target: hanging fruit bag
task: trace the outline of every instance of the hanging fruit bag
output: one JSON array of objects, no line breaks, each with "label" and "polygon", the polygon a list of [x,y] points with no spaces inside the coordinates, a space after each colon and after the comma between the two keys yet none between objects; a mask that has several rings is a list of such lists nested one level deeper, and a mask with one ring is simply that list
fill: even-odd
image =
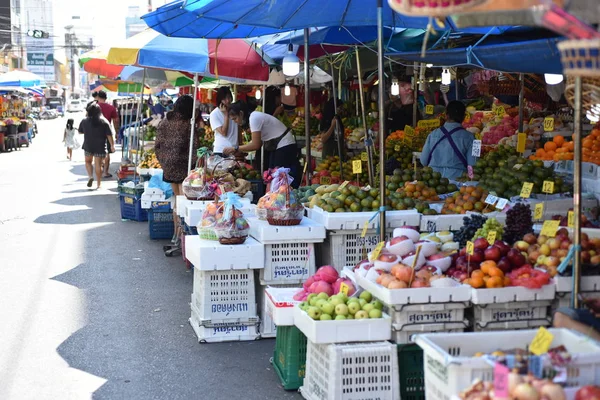
[{"label": "hanging fruit bag", "polygon": [[260,199],[257,205],[257,216],[266,211],[266,219],[270,225],[289,226],[300,224],[304,213],[304,208],[295,195],[291,187],[293,179],[289,174],[289,168],[279,168],[273,172],[270,188],[268,193]]},{"label": "hanging fruit bag", "polygon": [[238,195],[232,192],[226,192],[221,196],[224,206],[223,211],[216,221],[215,230],[218,237],[219,243],[232,245],[233,244],[240,244],[244,243],[248,235],[249,229],[249,225],[241,210],[242,206],[241,199]]},{"label": "hanging fruit bag", "polygon": [[207,167],[207,162],[210,152],[205,146],[197,150],[197,159],[196,168],[192,170],[182,183],[182,187],[184,194],[188,200],[210,200],[214,199],[215,191],[215,186],[211,185],[212,177],[208,172]]}]

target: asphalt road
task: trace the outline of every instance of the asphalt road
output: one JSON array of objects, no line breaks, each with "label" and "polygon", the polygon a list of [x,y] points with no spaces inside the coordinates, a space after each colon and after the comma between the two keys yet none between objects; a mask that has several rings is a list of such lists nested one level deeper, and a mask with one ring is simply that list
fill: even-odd
[{"label": "asphalt road", "polygon": [[[109,180],[99,192],[87,189],[82,150],[74,151],[74,161],[68,161],[61,141],[66,118],[38,122],[39,133],[30,147],[16,152],[0,154],[0,400],[89,399],[275,399],[300,398],[299,394],[284,392],[269,361],[274,348],[274,339],[235,343],[199,344],[189,322],[193,274],[185,270],[181,258],[166,258],[162,252],[162,242],[149,241],[147,224],[121,220],[115,180]],[[84,115],[75,114],[76,125]],[[119,160],[112,160],[115,168]]]}]

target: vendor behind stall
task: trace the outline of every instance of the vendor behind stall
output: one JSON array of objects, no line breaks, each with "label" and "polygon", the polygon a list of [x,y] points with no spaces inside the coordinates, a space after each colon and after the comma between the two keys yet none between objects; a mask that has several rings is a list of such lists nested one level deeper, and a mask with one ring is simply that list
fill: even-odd
[{"label": "vendor behind stall", "polygon": [[444,178],[455,179],[461,176],[476,161],[472,154],[472,147],[474,139],[473,134],[462,127],[462,123],[465,115],[466,108],[464,104],[458,101],[451,101],[446,108],[447,121],[443,126],[430,133],[423,148],[420,159],[422,165],[432,167],[434,171],[441,173]]},{"label": "vendor behind stall", "polygon": [[[404,130],[406,125],[413,126],[413,115],[414,93],[411,83],[407,82],[399,82],[399,96],[394,97],[390,102],[387,117],[388,121],[387,122],[388,131],[393,132],[399,130]],[[418,122],[421,118],[419,111],[417,111],[417,120]]]},{"label": "vendor behind stall", "polygon": [[[341,141],[341,149],[342,153],[341,158],[343,162],[345,158],[344,128],[341,117],[336,114],[334,99],[332,98],[327,101],[323,107],[322,118],[320,124],[320,129],[322,136],[322,141],[323,145],[322,152],[322,157],[325,158],[329,156],[334,156],[339,155],[338,144],[338,139]],[[342,111],[342,101],[338,99],[337,104],[340,111]],[[339,129],[339,138],[336,137],[336,125],[335,121],[337,121],[337,126]]]}]

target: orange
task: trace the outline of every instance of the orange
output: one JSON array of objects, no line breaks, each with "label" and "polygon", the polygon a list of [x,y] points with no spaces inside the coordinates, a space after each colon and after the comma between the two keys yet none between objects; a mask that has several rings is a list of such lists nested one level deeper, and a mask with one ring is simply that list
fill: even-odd
[{"label": "orange", "polygon": [[493,268],[497,268],[497,263],[491,260],[487,260],[483,262],[482,262],[480,266],[481,271],[486,274],[489,274],[490,269]]},{"label": "orange", "polygon": [[557,147],[556,143],[552,142],[546,142],[544,145],[544,150],[547,152],[554,151],[558,148]]},{"label": "orange", "polygon": [[488,274],[492,277],[504,277],[504,273],[503,272],[500,268],[496,267],[490,267],[489,270]]},{"label": "orange", "polygon": [[559,147],[560,147],[564,144],[565,140],[563,136],[561,135],[557,135],[553,138],[553,142]]},{"label": "orange", "polygon": [[549,151],[547,151],[546,156],[546,160],[552,160],[554,156],[555,152],[556,151],[551,150]]},{"label": "orange", "polygon": [[488,279],[486,283],[486,288],[500,288],[504,286],[504,279],[498,276],[493,276]]},{"label": "orange", "polygon": [[485,275],[483,271],[479,270],[475,270],[471,273],[471,277],[473,278],[480,277],[483,279],[484,275]]},{"label": "orange", "polygon": [[511,285],[511,279],[507,276],[504,277],[504,281],[503,283],[505,287]]},{"label": "orange", "polygon": [[479,277],[474,277],[470,278],[470,282],[469,284],[474,288],[480,288],[484,287],[485,283],[483,279],[484,278],[477,276]]},{"label": "orange", "polygon": [[574,151],[574,144],[571,140],[571,142],[566,143],[566,148],[567,146],[568,151]]},{"label": "orange", "polygon": [[543,157],[545,154],[545,150],[543,148],[539,148],[538,150],[537,148],[535,155],[539,157]]}]

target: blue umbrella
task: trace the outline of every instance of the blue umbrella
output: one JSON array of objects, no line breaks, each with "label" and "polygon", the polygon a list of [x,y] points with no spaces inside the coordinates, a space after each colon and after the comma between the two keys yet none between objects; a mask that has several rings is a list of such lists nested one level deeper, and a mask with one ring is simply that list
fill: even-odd
[{"label": "blue umbrella", "polygon": [[0,86],[32,87],[35,86],[46,86],[45,80],[41,77],[37,75],[27,71],[12,71],[7,73],[0,75]]},{"label": "blue umbrella", "polygon": [[[356,27],[321,27],[311,29],[310,38],[311,43],[327,44],[334,45],[358,45],[371,42],[377,40],[377,26],[358,26]],[[304,44],[303,32],[299,31],[293,31],[288,33],[279,35],[282,36],[274,43],[279,44],[285,44],[290,43],[294,45],[300,45]],[[383,34],[384,38],[388,38],[394,34],[402,31],[402,28],[394,29],[385,27]]]}]

